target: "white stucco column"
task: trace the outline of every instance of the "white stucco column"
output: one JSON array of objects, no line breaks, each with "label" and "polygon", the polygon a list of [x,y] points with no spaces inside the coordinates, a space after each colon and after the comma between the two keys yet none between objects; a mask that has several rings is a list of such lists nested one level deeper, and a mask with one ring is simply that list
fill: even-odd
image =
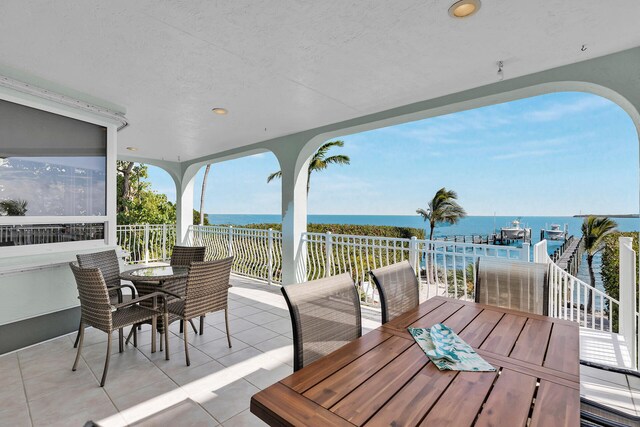
[{"label": "white stucco column", "polygon": [[190,166],[180,177],[180,179],[174,179],[176,186],[176,244],[186,245],[189,241],[189,226],[193,225],[194,190],[196,172],[200,169],[196,166]]}]

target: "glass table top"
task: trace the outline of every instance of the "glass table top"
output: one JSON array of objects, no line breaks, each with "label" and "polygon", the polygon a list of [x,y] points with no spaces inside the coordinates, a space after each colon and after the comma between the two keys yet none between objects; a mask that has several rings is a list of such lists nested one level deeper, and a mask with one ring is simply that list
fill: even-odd
[{"label": "glass table top", "polygon": [[140,277],[152,278],[172,276],[182,276],[188,274],[188,267],[155,266],[157,267],[150,267],[138,269],[129,273],[131,276]]}]

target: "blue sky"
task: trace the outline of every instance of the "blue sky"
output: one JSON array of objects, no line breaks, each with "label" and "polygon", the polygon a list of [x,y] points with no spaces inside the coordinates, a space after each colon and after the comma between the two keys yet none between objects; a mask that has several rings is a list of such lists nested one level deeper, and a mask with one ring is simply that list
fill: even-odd
[{"label": "blue sky", "polygon": [[[457,191],[460,202],[470,215],[571,215],[579,213],[638,213],[638,138],[631,119],[619,106],[601,97],[582,93],[555,93],[342,137],[346,147],[333,151],[351,156],[350,166],[335,166],[312,176],[309,206],[309,214],[369,214],[414,215],[417,207],[425,207],[428,199],[442,186]],[[217,214],[280,214],[280,182],[265,183],[268,174],[280,168],[273,154],[265,153],[213,165],[209,177],[205,212]],[[149,175],[154,188],[175,200],[175,191],[172,180],[162,169],[151,167]],[[196,180],[195,208],[199,207],[203,169]]]}]

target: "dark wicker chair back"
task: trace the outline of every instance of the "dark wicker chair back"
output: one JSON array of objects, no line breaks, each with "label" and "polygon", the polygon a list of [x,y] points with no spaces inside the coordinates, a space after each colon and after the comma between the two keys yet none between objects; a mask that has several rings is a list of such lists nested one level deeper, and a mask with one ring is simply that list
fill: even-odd
[{"label": "dark wicker chair back", "polygon": [[362,335],[361,321],[360,300],[359,294],[349,273],[339,275],[304,283],[288,285],[281,288],[289,309],[292,321],[294,345],[294,370],[296,371],[327,354],[358,338]]},{"label": "dark wicker chair back", "polygon": [[82,268],[99,268],[101,272],[107,287],[120,286],[120,267],[117,255],[115,250],[109,250],[95,253],[85,254],[80,254],[76,255],[78,265]]},{"label": "dark wicker chair back", "polygon": [[398,316],[419,305],[419,285],[416,274],[409,262],[407,260],[370,271],[370,275],[377,288],[380,297],[382,313],[382,323],[386,323]]},{"label": "dark wicker chair back", "polygon": [[170,262],[170,266],[190,266],[192,262],[201,262],[205,260],[206,247],[184,246],[174,246]]},{"label": "dark wicker chair back", "polygon": [[88,268],[83,268],[72,262],[70,266],[75,278],[80,299],[82,322],[86,325],[92,326],[102,331],[109,333],[112,331],[112,308],[106,284],[100,269],[96,267]]},{"label": "dark wicker chair back", "polygon": [[479,258],[477,265],[477,275],[475,289],[475,302],[542,315],[548,315],[549,288],[548,283],[548,265],[544,264],[501,259]]},{"label": "dark wicker chair back", "polygon": [[231,267],[233,260],[233,256],[220,260],[197,262],[192,262],[190,268],[186,284],[186,293],[184,303],[184,317],[189,319],[227,308],[228,292],[230,280]]}]

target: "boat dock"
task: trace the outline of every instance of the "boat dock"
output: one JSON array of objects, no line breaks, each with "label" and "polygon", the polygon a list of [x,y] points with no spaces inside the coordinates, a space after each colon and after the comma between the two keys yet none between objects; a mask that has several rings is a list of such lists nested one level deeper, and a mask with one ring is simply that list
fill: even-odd
[{"label": "boat dock", "polygon": [[558,266],[572,275],[576,276],[582,259],[582,238],[578,239],[571,235],[551,256],[551,258]]}]

